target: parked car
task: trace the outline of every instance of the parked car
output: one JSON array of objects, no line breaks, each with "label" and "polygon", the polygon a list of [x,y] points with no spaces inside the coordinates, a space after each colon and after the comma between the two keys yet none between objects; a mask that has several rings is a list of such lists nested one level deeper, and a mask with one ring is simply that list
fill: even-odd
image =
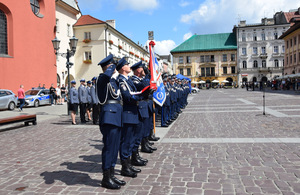
[{"label": "parked car", "polygon": [[1,89],[0,90],[0,109],[5,109],[14,110],[16,108],[17,104],[18,100],[17,102],[17,97],[11,90]]},{"label": "parked car", "polygon": [[191,90],[192,93],[195,93],[200,92],[200,89],[198,88],[192,87]]},{"label": "parked car", "polygon": [[50,97],[50,93],[49,89],[32,89],[25,92],[25,105],[27,106],[31,106],[38,107],[40,105],[46,105],[51,103]]}]

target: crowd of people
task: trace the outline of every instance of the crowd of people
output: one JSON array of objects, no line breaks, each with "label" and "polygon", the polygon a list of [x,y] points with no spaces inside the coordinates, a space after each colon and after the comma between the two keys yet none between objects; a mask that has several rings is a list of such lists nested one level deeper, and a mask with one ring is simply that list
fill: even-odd
[{"label": "crowd of people", "polygon": [[295,91],[300,89],[300,79],[298,78],[288,78],[284,79],[274,79],[271,81],[261,82],[263,81],[257,82],[244,82],[242,86],[245,86],[247,91],[249,90],[249,89],[254,91],[257,87],[260,91],[261,90],[265,87],[269,88],[273,90],[291,90]]}]

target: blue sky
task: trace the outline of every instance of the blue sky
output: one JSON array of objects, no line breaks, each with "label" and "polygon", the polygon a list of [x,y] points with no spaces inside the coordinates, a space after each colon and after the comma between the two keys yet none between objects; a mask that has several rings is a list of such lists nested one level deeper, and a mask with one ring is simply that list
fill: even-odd
[{"label": "blue sky", "polygon": [[155,51],[159,54],[164,55],[169,54],[169,51],[179,45],[193,34],[203,34],[224,33],[231,32],[234,25],[238,24],[238,20],[245,20],[249,23],[260,23],[262,17],[272,17],[275,12],[282,11],[286,12],[292,9],[297,9],[300,5],[300,1],[296,0],[78,0],[79,6],[83,15],[88,14],[103,21],[112,19],[116,19],[116,29],[137,43],[145,45],[148,39],[148,31],[154,31],[154,36],[156,44]]}]

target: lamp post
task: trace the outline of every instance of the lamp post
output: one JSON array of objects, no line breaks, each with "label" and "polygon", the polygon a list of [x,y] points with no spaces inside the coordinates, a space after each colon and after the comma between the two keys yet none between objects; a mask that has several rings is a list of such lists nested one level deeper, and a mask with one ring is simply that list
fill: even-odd
[{"label": "lamp post", "polygon": [[[61,48],[59,47],[60,43],[60,40],[55,37],[54,41],[53,39],[52,42],[54,48],[55,54],[55,55],[59,55],[67,59],[66,66],[68,73],[68,94],[70,90],[70,77],[69,70],[73,63],[69,61],[71,56],[72,57],[75,54],[76,50],[77,42],[78,44],[78,40],[74,35],[71,39],[70,37],[70,41],[69,44],[70,48],[69,50],[68,48],[66,53],[60,53],[57,51]],[[68,96],[68,103],[69,101],[69,94]],[[67,113],[69,114],[68,110]],[[69,107],[69,104],[68,105]]]}]

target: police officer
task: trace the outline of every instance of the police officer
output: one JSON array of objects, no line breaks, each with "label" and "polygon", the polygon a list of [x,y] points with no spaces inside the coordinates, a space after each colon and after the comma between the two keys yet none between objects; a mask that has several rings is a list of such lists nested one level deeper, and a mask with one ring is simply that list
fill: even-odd
[{"label": "police officer", "polygon": [[70,98],[69,111],[70,109],[71,113],[72,125],[76,125],[76,119],[75,121],[76,114],[78,111],[79,98],[78,97],[78,92],[75,87],[76,83],[75,79],[74,81],[73,79],[71,82],[71,87],[69,92]]},{"label": "police officer", "polygon": [[93,124],[98,124],[99,114],[100,110],[100,106],[98,96],[96,92],[96,85],[95,87],[96,83],[97,77],[93,77],[92,80],[92,85],[90,89],[91,98],[92,100],[92,112]]},{"label": "police officer", "polygon": [[92,83],[91,81],[87,81],[87,88],[86,86],[88,96],[87,97],[88,102],[87,105],[86,111],[88,118],[89,121],[93,120],[91,118],[91,113],[93,105],[92,103],[91,90]]},{"label": "police officer", "polygon": [[88,101],[88,92],[85,86],[85,79],[81,79],[80,82],[81,84],[79,88],[78,89],[79,100],[80,106],[80,115],[81,123],[83,123],[83,124],[87,122],[85,119],[85,115]]},{"label": "police officer", "polygon": [[99,64],[101,66],[104,73],[100,74],[97,81],[97,93],[101,107],[100,115],[99,120],[100,130],[103,135],[103,142],[104,146],[102,149],[102,162],[103,178],[101,183],[103,187],[111,189],[120,189],[120,186],[126,184],[126,182],[121,180],[117,179],[114,174],[114,170],[117,160],[118,153],[120,144],[120,140],[122,124],[122,117],[121,119],[122,109],[120,91],[116,80],[111,77],[115,71],[116,67],[113,60],[113,55],[111,54],[102,60]]},{"label": "police officer", "polygon": [[165,89],[166,95],[166,99],[162,107],[161,120],[161,125],[162,127],[166,127],[170,126],[167,124],[169,124],[168,122],[169,118],[168,114],[169,116],[169,111],[171,103],[170,98],[169,89],[167,85],[167,80],[168,75],[167,74],[163,76],[163,82]]},{"label": "police officer", "polygon": [[129,64],[123,57],[118,63],[117,68],[116,68],[119,73],[117,80],[118,80],[121,93],[123,101],[123,111],[122,116],[123,128],[121,133],[120,152],[120,156],[122,167],[121,171],[121,175],[134,178],[136,177],[138,172],[141,172],[141,169],[136,168],[131,165],[130,155],[132,155],[132,151],[135,140],[134,137],[135,127],[139,124],[138,113],[138,106],[140,97],[134,93],[138,91],[135,86],[131,80],[130,80],[128,75],[131,71]]},{"label": "police officer", "polygon": [[[147,120],[149,120],[149,114],[148,107],[149,95],[150,91],[148,86],[150,86],[150,79],[144,77],[145,75],[144,69],[145,65],[141,61],[131,66],[132,72],[133,70],[134,75],[129,78],[131,79],[138,91],[141,91],[148,87],[148,88],[143,94],[140,101],[139,102],[138,108],[139,118],[139,125],[138,123],[135,133],[136,131],[136,140],[134,144],[131,160],[132,165],[141,166],[145,166],[149,160],[141,158],[138,151],[138,148],[141,143],[142,139],[144,138],[145,132],[145,131],[149,131]],[[148,148],[146,149],[150,150],[152,149]],[[146,146],[141,146],[144,147]]]}]

